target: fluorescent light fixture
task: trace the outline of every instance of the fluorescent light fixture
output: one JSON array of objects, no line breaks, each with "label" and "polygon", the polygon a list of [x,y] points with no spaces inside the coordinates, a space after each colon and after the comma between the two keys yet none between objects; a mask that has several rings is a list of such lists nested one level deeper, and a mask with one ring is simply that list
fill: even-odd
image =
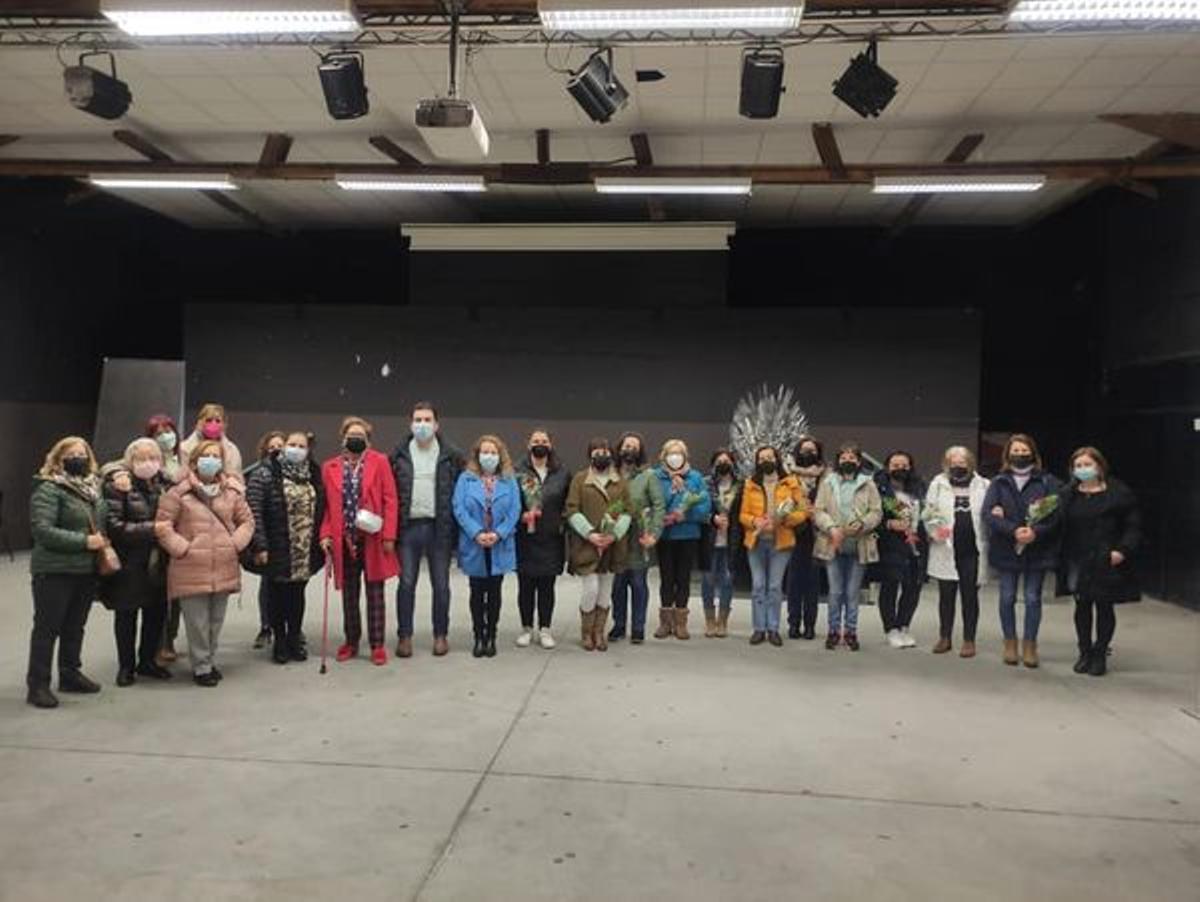
[{"label": "fluorescent light fixture", "polygon": [[91,175],[89,181],[97,187],[113,189],[154,189],[177,190],[207,190],[230,191],[237,190],[238,186],[225,174],[210,174],[190,175],[174,177],[158,175],[116,174],[112,175]]},{"label": "fluorescent light fixture", "polygon": [[1014,21],[1040,22],[1154,21],[1200,21],[1200,0],[1019,0],[1008,17]]},{"label": "fluorescent light fixture", "polygon": [[661,31],[678,32],[736,30],[765,34],[787,31],[799,27],[803,11],[803,2],[772,4],[763,0],[695,0],[686,4],[680,0],[645,0],[636,3],[631,0],[539,0],[538,8],[543,30],[573,32],[583,34],[610,34],[623,31],[636,32]]},{"label": "fluorescent light fixture", "polygon": [[486,182],[482,176],[459,175],[413,176],[336,175],[336,184],[344,190],[352,191],[435,192],[486,192]]},{"label": "fluorescent light fixture", "polygon": [[101,0],[101,13],[128,35],[149,37],[162,36],[286,33],[310,34],[358,31],[359,24],[349,0],[196,0]]},{"label": "fluorescent light fixture", "polygon": [[701,178],[596,177],[594,183],[596,192],[604,194],[659,194],[682,195],[750,195],[752,188],[751,179]]},{"label": "fluorescent light fixture", "polygon": [[484,251],[493,252],[516,251],[727,251],[729,239],[736,227],[730,222],[680,223],[654,223],[450,224],[432,224],[402,225],[402,234],[409,239],[411,251]]},{"label": "fluorescent light fixture", "polygon": [[904,177],[875,177],[873,189],[874,193],[889,194],[970,193],[1004,193],[1037,191],[1045,185],[1045,177],[1040,175],[990,176],[926,176]]}]

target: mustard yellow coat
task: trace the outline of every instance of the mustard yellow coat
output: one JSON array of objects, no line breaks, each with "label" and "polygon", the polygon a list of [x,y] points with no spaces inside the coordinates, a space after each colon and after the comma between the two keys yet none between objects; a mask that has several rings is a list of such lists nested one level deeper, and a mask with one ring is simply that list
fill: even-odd
[{"label": "mustard yellow coat", "polygon": [[[793,509],[782,518],[777,520],[774,532],[774,546],[776,550],[790,549],[796,542],[795,529],[806,521],[810,514],[807,491],[795,477],[790,475],[780,479],[775,487],[774,498],[770,509],[773,513],[790,501]],[[759,534],[754,522],[757,518],[767,515],[765,487],[753,477],[746,480],[743,488],[739,518],[744,531],[744,544],[747,549],[753,549],[757,542]]]}]

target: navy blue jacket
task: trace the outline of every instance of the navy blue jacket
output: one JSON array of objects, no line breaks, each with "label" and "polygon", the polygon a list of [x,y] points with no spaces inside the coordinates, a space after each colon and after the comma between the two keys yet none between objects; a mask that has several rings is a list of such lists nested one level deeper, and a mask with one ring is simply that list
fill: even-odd
[{"label": "navy blue jacket", "polygon": [[[1061,510],[1057,510],[1048,517],[1032,527],[1037,537],[1021,554],[1017,555],[1015,535],[1017,528],[1025,525],[1030,504],[1046,496],[1056,494],[1061,490],[1061,483],[1054,476],[1039,469],[1034,469],[1023,490],[1018,490],[1012,473],[1007,471],[1001,473],[992,480],[984,500],[982,518],[990,532],[988,555],[990,565],[997,570],[1017,572],[1028,570],[1055,570],[1058,562],[1061,540]],[[991,512],[997,507],[1004,509],[1000,517]]]}]

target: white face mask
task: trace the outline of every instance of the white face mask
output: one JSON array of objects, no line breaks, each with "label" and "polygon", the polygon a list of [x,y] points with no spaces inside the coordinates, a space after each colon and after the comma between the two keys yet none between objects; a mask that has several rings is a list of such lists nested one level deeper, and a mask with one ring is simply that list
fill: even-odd
[{"label": "white face mask", "polygon": [[152,460],[150,461],[140,461],[134,464],[132,469],[135,476],[142,480],[149,480],[159,473],[161,468],[157,461]]},{"label": "white face mask", "polygon": [[209,483],[200,485],[201,490],[210,498],[216,497],[221,492],[221,485],[218,483]]},{"label": "white face mask", "polygon": [[666,462],[669,468],[674,470],[678,470],[682,468],[685,462],[685,459],[683,454],[676,452],[666,455]]}]

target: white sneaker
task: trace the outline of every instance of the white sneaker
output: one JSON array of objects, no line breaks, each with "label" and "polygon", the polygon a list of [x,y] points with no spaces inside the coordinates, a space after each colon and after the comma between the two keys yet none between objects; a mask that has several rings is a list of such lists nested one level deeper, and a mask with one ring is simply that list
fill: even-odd
[{"label": "white sneaker", "polygon": [[552,649],[556,646],[556,643],[549,628],[541,628],[539,632],[539,641],[542,648],[547,650]]},{"label": "white sneaker", "polygon": [[900,629],[893,629],[887,633],[887,641],[890,646],[897,649],[904,647]]},{"label": "white sneaker", "polygon": [[525,648],[531,645],[533,635],[531,630],[523,630],[518,636],[515,641],[515,645],[520,648]]},{"label": "white sneaker", "polygon": [[910,648],[918,646],[917,640],[911,635],[907,628],[900,630],[901,639],[903,648]]}]

